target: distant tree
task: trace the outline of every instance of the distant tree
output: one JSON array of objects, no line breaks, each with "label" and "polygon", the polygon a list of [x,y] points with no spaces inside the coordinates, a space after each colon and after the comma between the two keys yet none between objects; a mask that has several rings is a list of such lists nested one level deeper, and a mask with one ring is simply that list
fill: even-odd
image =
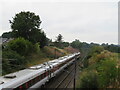
[{"label": "distant tree", "polygon": [[80,41],[76,39],[74,39],[76,40],[72,42],[71,45],[74,49],[75,48],[80,49],[81,45],[82,45]]},{"label": "distant tree", "polygon": [[57,38],[55,42],[54,43],[55,46],[61,48],[63,48],[63,39],[62,41],[63,37],[60,33],[56,38]]},{"label": "distant tree", "polygon": [[63,40],[62,41],[63,37],[60,33],[57,37],[56,43],[57,42],[62,42]]},{"label": "distant tree", "polygon": [[102,45],[106,51],[107,50],[113,52],[120,53],[120,49],[119,45],[110,44],[112,45],[105,44],[103,43]]}]

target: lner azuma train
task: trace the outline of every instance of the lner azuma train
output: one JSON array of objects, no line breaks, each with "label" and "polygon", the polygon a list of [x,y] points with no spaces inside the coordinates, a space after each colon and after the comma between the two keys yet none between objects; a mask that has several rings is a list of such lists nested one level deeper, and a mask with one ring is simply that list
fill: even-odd
[{"label": "lner azuma train", "polygon": [[58,59],[53,60],[46,62],[45,63],[30,67],[26,69],[18,71],[18,72],[13,73],[3,76],[0,77],[0,87],[2,87],[2,90],[10,89],[11,90],[21,90],[26,89],[37,88],[41,86],[47,82],[55,76],[65,68],[69,65],[73,63],[77,57],[78,59],[80,55],[80,52],[77,53],[71,54],[70,54],[66,56],[58,58]]}]

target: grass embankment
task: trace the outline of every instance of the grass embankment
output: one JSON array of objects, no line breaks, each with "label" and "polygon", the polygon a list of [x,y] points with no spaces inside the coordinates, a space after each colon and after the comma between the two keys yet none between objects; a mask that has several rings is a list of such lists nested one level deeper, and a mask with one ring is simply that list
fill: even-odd
[{"label": "grass embankment", "polygon": [[28,61],[27,63],[27,67],[38,64],[40,64],[47,61],[52,60],[59,57],[64,56],[70,53],[72,53],[65,50],[66,49],[62,49],[55,47],[51,46],[47,46],[45,47],[44,48],[40,50],[40,52],[35,54],[35,53],[30,55],[30,56],[27,57]]},{"label": "grass embankment", "polygon": [[53,46],[46,46],[42,49],[41,49],[39,53],[35,54],[31,54],[31,55],[27,57],[28,61],[26,65],[28,67],[32,66],[33,65],[40,64],[44,62],[52,60],[56,58],[64,56],[71,53],[77,52],[78,50],[71,47],[66,47],[63,49],[58,48]]},{"label": "grass embankment", "polygon": [[87,68],[83,69],[77,82],[78,86],[77,84],[77,88],[99,88],[97,89],[102,88],[120,88],[120,54],[116,53],[109,52],[109,51],[104,50],[99,53],[93,53],[92,56],[91,55],[88,59],[88,63],[87,61],[88,65]]}]

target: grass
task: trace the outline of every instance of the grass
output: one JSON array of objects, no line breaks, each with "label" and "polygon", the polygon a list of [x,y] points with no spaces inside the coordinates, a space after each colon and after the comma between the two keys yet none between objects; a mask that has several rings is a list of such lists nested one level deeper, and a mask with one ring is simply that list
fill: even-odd
[{"label": "grass", "polygon": [[[45,47],[42,49],[41,49],[39,53],[34,53],[27,57],[28,60],[26,61],[28,61],[26,65],[26,67],[28,67],[39,64],[52,60],[56,58],[64,56],[70,53],[69,51],[69,53],[64,49],[60,49],[56,47],[51,46],[47,46]],[[56,51],[56,55],[55,53]]]}]

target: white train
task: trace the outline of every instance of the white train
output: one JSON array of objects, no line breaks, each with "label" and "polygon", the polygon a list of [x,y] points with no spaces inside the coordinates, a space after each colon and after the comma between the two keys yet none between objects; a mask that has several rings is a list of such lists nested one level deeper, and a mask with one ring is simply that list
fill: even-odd
[{"label": "white train", "polygon": [[21,90],[26,89],[37,88],[43,85],[44,84],[57,74],[62,70],[72,63],[74,60],[75,62],[75,57],[77,57],[78,58],[80,54],[80,52],[72,54],[62,57],[61,57],[57,59],[47,62],[46,62],[43,64],[41,64],[34,66],[31,67],[23,70],[21,70],[17,72],[13,73],[3,76],[0,77],[0,87],[2,87],[2,90],[10,89],[11,90],[11,89],[14,90]]}]

